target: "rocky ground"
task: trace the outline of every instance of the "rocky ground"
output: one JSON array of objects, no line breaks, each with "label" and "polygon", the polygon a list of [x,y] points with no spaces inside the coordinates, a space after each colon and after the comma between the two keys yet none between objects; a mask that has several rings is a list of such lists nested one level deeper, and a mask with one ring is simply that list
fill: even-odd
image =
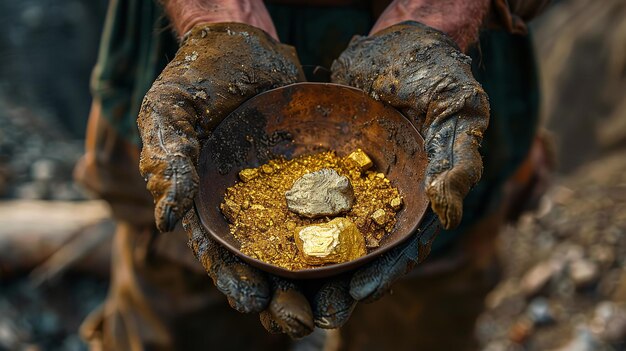
[{"label": "rocky ground", "polygon": [[20,279],[9,282],[0,282],[0,346],[0,350],[27,350],[31,351],[48,350],[56,350],[73,351],[86,350],[86,346],[79,337],[77,331],[80,324],[86,315],[100,304],[106,293],[107,281],[93,276],[71,274],[60,279],[52,285],[34,286],[29,279]]},{"label": "rocky ground", "polygon": [[480,319],[477,331],[486,351],[557,350],[561,351],[626,350],[626,151],[620,151],[583,167],[550,189],[537,213],[525,215],[517,225],[506,230],[501,237],[502,262],[505,272],[504,280],[487,299],[488,310]]},{"label": "rocky ground", "polygon": [[24,0],[24,1],[0,1],[0,197],[38,199],[74,200],[84,198],[84,194],[71,182],[71,168],[83,150],[84,133],[91,100],[89,90],[89,76],[95,62],[100,33],[108,1],[104,0]]},{"label": "rocky ground", "polygon": [[108,218],[108,209],[104,203],[97,201],[42,201],[21,199],[0,201],[0,350],[86,350],[86,346],[78,336],[78,327],[87,314],[102,302],[107,291],[109,267],[110,244],[114,226]]},{"label": "rocky ground", "polygon": [[63,127],[27,108],[13,105],[0,93],[0,198],[75,200],[85,199],[86,195],[72,180],[72,168],[84,150],[83,140],[73,139]]}]

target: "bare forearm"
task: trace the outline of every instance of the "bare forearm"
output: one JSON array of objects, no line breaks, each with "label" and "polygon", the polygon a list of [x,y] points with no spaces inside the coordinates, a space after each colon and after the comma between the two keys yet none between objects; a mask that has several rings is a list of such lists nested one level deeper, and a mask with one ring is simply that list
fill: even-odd
[{"label": "bare forearm", "polygon": [[167,14],[170,19],[177,34],[181,37],[195,25],[201,23],[210,23],[233,22],[248,24],[261,29],[277,39],[276,31],[268,12],[262,0],[162,0],[164,6]]},{"label": "bare forearm", "polygon": [[454,39],[460,47],[462,51],[466,51],[469,46],[477,40],[479,30],[489,10],[490,4],[490,0],[394,0],[387,8],[379,18],[371,33],[374,33],[388,27],[401,22],[410,20],[417,21],[442,31]]}]

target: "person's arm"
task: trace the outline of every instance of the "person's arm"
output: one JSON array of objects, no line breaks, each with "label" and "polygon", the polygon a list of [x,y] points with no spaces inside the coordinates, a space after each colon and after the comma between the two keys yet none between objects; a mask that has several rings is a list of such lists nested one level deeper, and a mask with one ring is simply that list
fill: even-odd
[{"label": "person's arm", "polygon": [[223,23],[230,22],[247,24],[263,30],[275,39],[278,39],[275,27],[267,10],[262,0],[162,0],[166,13],[169,17],[175,31],[181,38],[197,24],[202,23]]},{"label": "person's arm", "polygon": [[479,30],[490,9],[491,0],[394,0],[381,15],[371,31],[372,34],[396,24],[407,21],[415,21],[444,32],[454,40],[462,51],[466,51],[469,46],[477,40]]},{"label": "person's arm", "polygon": [[514,34],[525,34],[527,30],[526,23],[539,14],[546,8],[551,0],[394,0],[381,15],[371,31],[371,35],[390,26],[406,21],[416,21],[444,32],[454,40],[464,52],[473,43],[477,40],[479,31],[482,26],[493,28],[502,28]]}]

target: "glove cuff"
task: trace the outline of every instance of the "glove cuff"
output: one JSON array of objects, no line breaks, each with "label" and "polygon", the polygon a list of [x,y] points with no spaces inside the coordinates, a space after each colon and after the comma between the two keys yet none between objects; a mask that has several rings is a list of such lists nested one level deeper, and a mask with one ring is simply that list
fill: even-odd
[{"label": "glove cuff", "polygon": [[250,35],[263,36],[267,37],[271,42],[279,44],[279,42],[267,32],[257,27],[245,23],[235,22],[222,22],[218,23],[204,22],[199,22],[193,26],[190,30],[184,33],[181,38],[181,44],[184,44],[189,38],[200,39],[207,37],[212,33],[226,33],[230,35],[242,35],[246,36]]},{"label": "glove cuff", "polygon": [[459,46],[455,40],[444,32],[417,21],[411,20],[407,20],[391,26],[380,31],[373,35],[375,37],[387,35],[398,35],[399,32],[405,33],[406,32],[410,32],[421,39],[430,39],[445,43],[459,51],[461,51]]}]

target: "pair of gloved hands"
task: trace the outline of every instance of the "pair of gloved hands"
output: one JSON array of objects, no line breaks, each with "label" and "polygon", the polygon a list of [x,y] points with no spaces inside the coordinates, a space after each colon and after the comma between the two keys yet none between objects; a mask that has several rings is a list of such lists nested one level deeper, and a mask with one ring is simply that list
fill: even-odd
[{"label": "pair of gloved hands", "polygon": [[138,119],[143,144],[140,169],[156,202],[155,215],[158,229],[164,232],[172,230],[180,218],[190,238],[190,245],[220,291],[226,295],[231,306],[239,311],[260,313],[262,323],[270,332],[282,332],[298,338],[310,333],[314,327],[337,328],[347,321],[357,301],[373,300],[383,295],[397,279],[426,257],[439,226],[452,229],[461,221],[463,197],[482,175],[482,161],[478,149],[488,123],[489,109],[487,95],[472,76],[469,58],[460,52],[454,42],[443,33],[416,22],[406,22],[388,28],[368,37],[355,37],[345,51],[332,65],[332,81],[362,89],[374,97],[398,109],[412,120],[424,138],[429,159],[425,184],[432,208],[421,225],[420,232],[407,242],[353,273],[317,284],[313,290],[303,288],[301,283],[266,274],[248,265],[209,238],[201,225],[193,205],[198,183],[197,162],[203,140],[222,119],[248,99],[266,90],[302,81],[304,76],[294,49],[276,41],[260,29],[241,23],[201,24],[194,27],[186,37],[177,54],[154,83],[144,100]]}]

